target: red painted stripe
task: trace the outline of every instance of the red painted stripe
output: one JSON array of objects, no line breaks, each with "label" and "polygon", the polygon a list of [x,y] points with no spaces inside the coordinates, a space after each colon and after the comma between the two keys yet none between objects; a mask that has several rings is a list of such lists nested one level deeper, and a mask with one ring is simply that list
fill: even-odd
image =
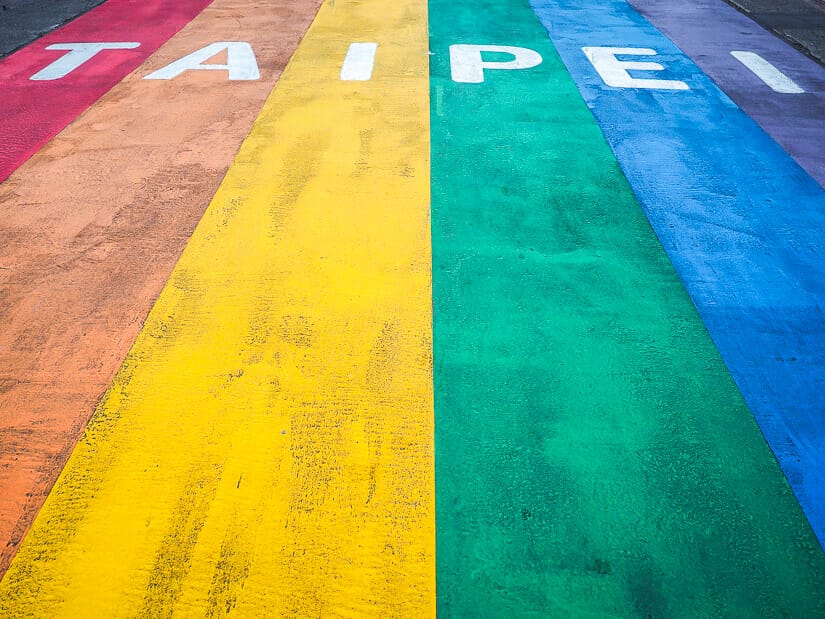
[{"label": "red painted stripe", "polygon": [[[0,183],[41,147],[133,70],[205,8],[213,0],[109,0],[97,8],[0,61],[0,177]],[[91,42],[140,42],[137,49],[104,51],[61,79],[52,81],[31,81],[30,77],[62,56],[67,52],[45,49],[50,45],[64,43],[86,43]]]}]

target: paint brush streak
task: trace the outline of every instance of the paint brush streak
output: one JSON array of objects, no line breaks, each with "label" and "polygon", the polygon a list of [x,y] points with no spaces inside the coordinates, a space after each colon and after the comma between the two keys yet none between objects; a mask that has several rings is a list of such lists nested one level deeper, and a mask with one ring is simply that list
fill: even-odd
[{"label": "paint brush streak", "polygon": [[[2,103],[3,109],[0,118],[0,182],[7,178],[13,171],[105,93],[143,62],[167,40],[210,4],[211,0],[109,0],[84,15],[0,61],[0,82],[3,86]],[[94,50],[88,44],[98,44]]]}]

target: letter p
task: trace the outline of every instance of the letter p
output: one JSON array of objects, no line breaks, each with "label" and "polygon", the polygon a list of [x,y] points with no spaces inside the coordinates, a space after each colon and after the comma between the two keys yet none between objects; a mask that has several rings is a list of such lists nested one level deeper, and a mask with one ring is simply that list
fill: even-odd
[{"label": "letter p", "polygon": [[[542,61],[540,54],[533,50],[526,48],[510,46],[457,44],[450,46],[451,76],[453,81],[463,83],[482,83],[484,79],[484,69],[510,70],[515,69],[527,69],[539,65]],[[483,61],[482,52],[492,52],[509,54],[513,56],[513,60],[501,61]]]}]

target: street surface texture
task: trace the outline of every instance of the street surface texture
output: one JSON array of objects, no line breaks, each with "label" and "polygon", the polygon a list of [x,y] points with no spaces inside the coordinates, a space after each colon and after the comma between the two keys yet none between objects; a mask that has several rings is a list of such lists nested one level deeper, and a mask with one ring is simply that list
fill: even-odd
[{"label": "street surface texture", "polygon": [[825,63],[825,0],[727,0],[730,4],[755,20],[760,24],[821,63]]},{"label": "street surface texture", "polygon": [[44,34],[59,27],[83,13],[101,4],[103,0],[51,0],[46,7],[44,3],[31,0],[0,0],[0,56],[4,56],[30,43]]},{"label": "street surface texture", "polygon": [[720,0],[395,0],[121,0],[40,2],[0,0],[0,616],[588,617],[825,617],[825,125],[824,12],[803,0],[735,0],[742,13]]}]

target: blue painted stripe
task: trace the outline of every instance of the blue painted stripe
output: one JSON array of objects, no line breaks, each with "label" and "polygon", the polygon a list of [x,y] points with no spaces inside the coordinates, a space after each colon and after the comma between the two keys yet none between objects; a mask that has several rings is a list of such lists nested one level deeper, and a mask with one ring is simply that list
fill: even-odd
[{"label": "blue painted stripe", "polygon": [[[623,0],[531,0],[535,12],[544,25],[606,137],[777,458],[820,542],[825,546],[825,284],[825,195],[819,185],[699,70],[694,63]],[[653,48],[659,56],[627,59],[658,62],[666,68],[660,72],[632,72],[634,77],[682,80],[690,86],[689,92],[607,87],[581,50],[585,46]]]}]

